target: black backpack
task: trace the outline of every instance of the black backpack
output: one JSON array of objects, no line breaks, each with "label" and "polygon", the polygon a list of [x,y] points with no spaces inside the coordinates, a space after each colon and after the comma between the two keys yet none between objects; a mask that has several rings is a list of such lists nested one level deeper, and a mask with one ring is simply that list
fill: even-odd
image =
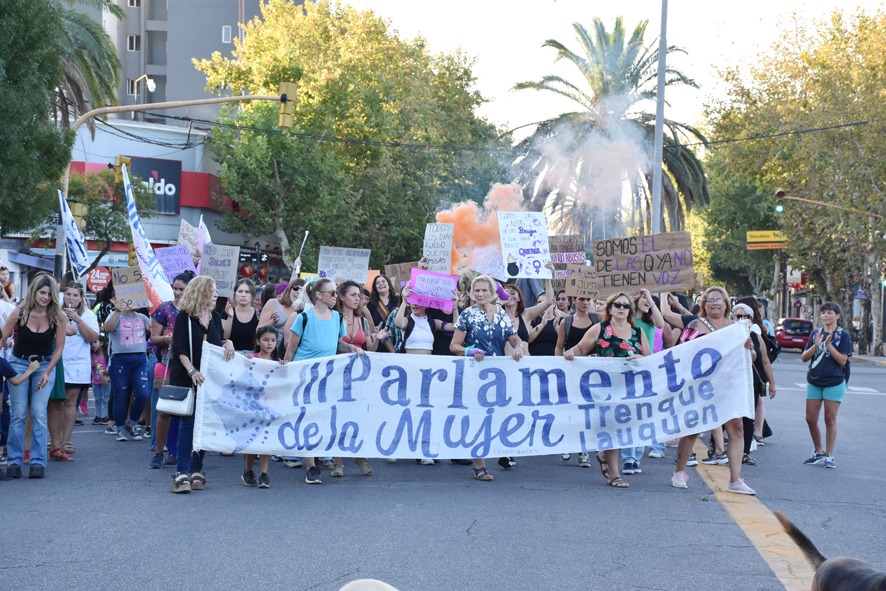
[{"label": "black backpack", "polygon": [[[565,335],[568,339],[569,332],[571,329],[574,317],[574,314],[570,314],[564,319],[565,325]],[[591,321],[591,326],[600,323],[599,319],[596,313],[589,313],[588,314]]]},{"label": "black backpack", "polygon": [[767,353],[770,363],[775,362],[781,351],[781,349],[775,337],[770,335],[767,331],[762,334],[762,337],[765,344]]}]

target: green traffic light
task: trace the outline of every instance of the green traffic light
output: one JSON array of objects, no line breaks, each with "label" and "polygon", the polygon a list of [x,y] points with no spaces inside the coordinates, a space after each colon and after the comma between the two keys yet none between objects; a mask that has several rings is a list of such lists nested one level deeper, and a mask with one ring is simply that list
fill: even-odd
[{"label": "green traffic light", "polygon": [[784,204],[779,202],[780,203],[776,203],[775,208],[775,213],[780,214],[784,213],[785,209],[785,208]]}]

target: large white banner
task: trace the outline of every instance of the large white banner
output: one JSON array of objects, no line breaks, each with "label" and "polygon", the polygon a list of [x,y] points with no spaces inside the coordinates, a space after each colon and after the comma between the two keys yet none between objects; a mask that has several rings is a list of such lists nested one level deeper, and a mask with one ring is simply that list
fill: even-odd
[{"label": "large white banner", "polygon": [[143,228],[137,211],[127,167],[123,164],[122,171],[127,202],[127,208],[132,238],[139,265],[143,276],[146,290],[151,301],[151,313],[163,302],[173,300],[174,295],[171,286],[167,280],[162,266],[156,256]]},{"label": "large white banner", "polygon": [[287,364],[237,357],[225,363],[223,349],[204,343],[202,362],[206,381],[198,391],[194,440],[194,448],[225,452],[312,456],[417,458],[451,458],[538,455],[640,446],[710,429],[730,419],[754,414],[750,352],[743,347],[749,332],[744,325],[737,324],[694,341],[648,357],[629,360],[610,358],[582,358],[571,361],[549,357],[527,357],[518,362],[506,357],[487,358],[478,363],[471,358],[381,353],[339,356]]}]

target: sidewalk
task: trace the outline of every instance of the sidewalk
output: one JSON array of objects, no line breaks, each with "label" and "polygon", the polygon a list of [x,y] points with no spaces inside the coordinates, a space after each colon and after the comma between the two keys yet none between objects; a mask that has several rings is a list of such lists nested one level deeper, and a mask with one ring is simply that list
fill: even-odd
[{"label": "sidewalk", "polygon": [[853,355],[850,359],[851,361],[867,365],[886,367],[886,357],[880,357],[869,355]]}]

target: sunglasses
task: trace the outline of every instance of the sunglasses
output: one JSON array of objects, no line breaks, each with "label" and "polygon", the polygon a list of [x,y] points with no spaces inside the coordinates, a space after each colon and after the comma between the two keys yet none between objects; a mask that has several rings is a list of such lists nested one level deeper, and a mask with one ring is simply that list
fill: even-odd
[{"label": "sunglasses", "polygon": [[741,314],[736,314],[735,317],[737,319],[750,319],[751,317],[747,315]]},{"label": "sunglasses", "polygon": [[612,305],[613,308],[627,310],[631,308],[631,304],[627,303],[614,302]]},{"label": "sunglasses", "polygon": [[726,300],[722,299],[707,299],[706,302],[707,303],[714,305],[724,304]]}]

